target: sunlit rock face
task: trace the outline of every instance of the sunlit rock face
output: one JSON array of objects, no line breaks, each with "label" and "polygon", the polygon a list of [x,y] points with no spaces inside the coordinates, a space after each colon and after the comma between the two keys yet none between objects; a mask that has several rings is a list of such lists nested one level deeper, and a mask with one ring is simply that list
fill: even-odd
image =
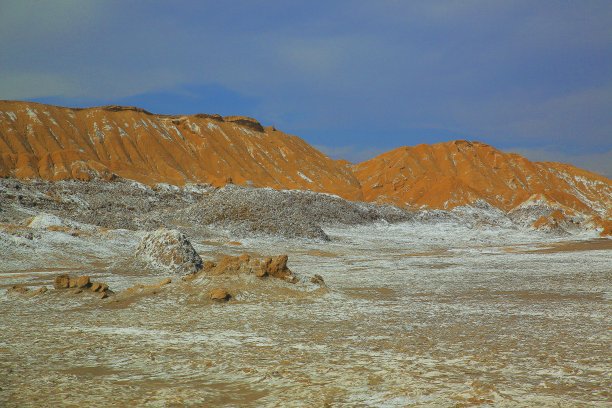
[{"label": "sunlit rock face", "polygon": [[612,214],[612,182],[607,178],[566,164],[530,161],[520,155],[502,152],[486,144],[461,140],[431,145],[398,148],[356,165],[331,159],[299,138],[263,125],[249,117],[200,114],[187,116],[157,115],[135,107],[108,106],[96,108],[74,109],[27,102],[0,101],[0,176],[27,179],[39,178],[53,181],[70,179],[111,181],[120,178],[135,180],[150,186],[162,183],[181,186],[190,183],[207,183],[217,187],[232,184],[244,186],[307,190],[334,194],[349,200],[390,203],[402,207],[451,210],[456,207],[485,202],[506,212],[534,202],[547,204],[551,212],[560,208],[565,218],[578,214],[601,231],[607,231]]},{"label": "sunlit rock face", "polygon": [[449,209],[482,200],[505,211],[509,211],[527,201],[545,201],[553,206],[558,205],[577,211],[609,218],[612,214],[612,182],[607,178],[566,164],[543,162],[532,162],[517,154],[505,153],[483,143],[459,140],[451,142],[395,149],[355,166],[355,173],[361,184],[365,200],[386,202],[402,205],[443,209]]},{"label": "sunlit rock face", "polygon": [[244,185],[282,189],[301,189],[322,192],[332,192],[348,199],[358,200],[362,199],[360,185],[349,169],[326,156],[299,138],[262,125],[254,119],[240,116],[225,117],[203,114],[184,116],[156,115],[138,108],[115,106],[84,109],[73,109],[27,102],[0,101],[0,176],[54,180],[74,179],[89,180],[95,178],[109,180],[119,177],[135,180],[150,185],[161,183],[180,185],[190,182],[204,182],[219,186],[230,183]]}]

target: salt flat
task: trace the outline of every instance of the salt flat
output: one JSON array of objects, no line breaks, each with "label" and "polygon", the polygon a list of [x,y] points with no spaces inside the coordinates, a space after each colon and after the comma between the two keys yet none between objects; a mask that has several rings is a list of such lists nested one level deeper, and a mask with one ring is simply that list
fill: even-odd
[{"label": "salt flat", "polygon": [[[271,283],[242,292],[226,304],[210,304],[176,286],[116,308],[108,301],[52,292],[36,297],[19,297],[0,291],[0,399],[6,407],[47,404],[102,405],[111,397],[115,405],[158,406],[225,403],[247,406],[406,406],[492,405],[501,406],[606,406],[610,400],[610,335],[612,259],[609,246],[589,232],[565,237],[501,228],[471,228],[451,223],[412,222],[324,228],[330,242],[257,237],[242,239],[240,246],[225,236],[190,237],[202,259],[213,259],[221,253],[289,254],[289,267],[298,275],[322,274],[327,286],[325,290],[295,289],[286,282]],[[13,267],[3,261],[0,280],[5,288],[21,281],[32,285],[49,284],[52,278],[51,266],[70,268],[77,273],[87,272],[119,290],[140,282],[158,281],[164,274],[132,269],[126,260],[138,242],[140,232],[122,230],[75,237],[64,232],[41,230],[37,252]],[[63,256],[58,255],[57,246],[64,248]],[[543,250],[557,247],[569,250]]]}]

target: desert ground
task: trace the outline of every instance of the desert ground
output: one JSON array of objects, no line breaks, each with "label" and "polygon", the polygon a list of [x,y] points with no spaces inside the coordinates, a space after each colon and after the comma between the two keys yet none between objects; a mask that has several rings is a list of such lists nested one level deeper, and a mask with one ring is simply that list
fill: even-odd
[{"label": "desert ground", "polygon": [[[307,237],[260,233],[252,224],[190,225],[176,211],[162,210],[173,215],[145,228],[118,228],[116,219],[103,221],[103,209],[90,209],[106,227],[81,221],[76,210],[66,212],[55,197],[32,204],[43,188],[19,184],[22,198],[4,198],[0,236],[0,401],[2,406],[180,406],[184,405],[291,406],[602,406],[610,404],[611,240],[589,230],[570,235],[521,229],[502,222],[459,222],[449,215],[399,217],[342,225],[320,224],[324,235],[312,237],[313,226],[292,225]],[[170,268],[138,254],[143,240],[152,229],[173,227],[182,231],[203,262],[221,262],[225,255],[259,258],[286,254],[292,279],[261,278],[248,273],[215,274]],[[54,289],[54,280],[64,273],[72,277],[85,276],[109,286],[109,296],[78,288]],[[214,288],[224,288],[231,297],[228,301],[214,301],[210,296]],[[88,197],[65,195],[61,198],[75,203]],[[134,204],[125,219],[141,216]]]}]

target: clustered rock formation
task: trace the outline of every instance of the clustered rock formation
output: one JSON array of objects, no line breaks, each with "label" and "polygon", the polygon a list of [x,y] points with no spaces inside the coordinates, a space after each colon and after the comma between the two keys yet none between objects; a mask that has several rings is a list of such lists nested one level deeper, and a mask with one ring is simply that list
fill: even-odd
[{"label": "clustered rock formation", "polygon": [[[208,284],[201,289],[208,293],[208,298],[214,302],[226,302],[235,297],[236,293],[225,287],[214,287],[216,278],[228,277],[240,275],[253,275],[259,279],[272,278],[293,284],[299,283],[299,278],[287,267],[288,255],[281,255],[273,257],[256,258],[246,254],[238,256],[223,256],[218,262],[206,261],[201,268],[196,271],[192,271],[183,277],[182,281],[186,283],[192,283],[201,277],[213,278],[211,289]],[[112,295],[115,302],[127,301],[129,303],[140,297],[157,294],[173,282],[171,278],[166,278],[155,284],[137,284],[116,294],[103,282],[92,282],[89,276],[71,276],[67,274],[61,274],[54,278],[53,286],[55,290],[68,292],[74,294],[89,292],[97,295],[101,299],[105,299]],[[33,290],[23,285],[15,285],[7,290],[7,293],[32,297],[45,293],[48,289],[44,286]],[[319,275],[315,274],[310,279],[310,283],[323,287],[325,286],[324,279]]]},{"label": "clustered rock formation", "polygon": [[[242,274],[252,274],[259,278],[271,277],[284,280],[290,283],[295,283],[299,280],[287,266],[288,256],[284,255],[273,257],[267,257],[262,259],[254,258],[247,254],[243,254],[237,257],[231,256],[225,256],[217,262],[208,261],[204,263],[202,273],[213,276],[219,275]],[[197,277],[197,274],[188,276],[191,278]]]},{"label": "clustered rock formation", "polygon": [[13,286],[8,289],[7,288],[7,293],[11,294],[15,294],[31,296],[36,296],[44,293],[48,290],[46,286],[43,286],[32,291],[29,287],[20,285],[13,285]]},{"label": "clustered rock formation", "polygon": [[[273,257],[256,258],[247,254],[243,254],[239,256],[223,256],[218,262],[206,261],[201,271],[187,275],[182,279],[186,281],[193,281],[203,276],[212,277],[216,277],[238,275],[252,275],[260,279],[271,278],[277,279],[294,284],[299,282],[299,278],[287,267],[288,255],[281,255]],[[211,290],[209,294],[210,299],[214,301],[221,302],[230,300],[234,295],[227,288],[219,287]],[[325,286],[323,278],[319,275],[315,275],[310,278],[310,282],[320,286]]]},{"label": "clustered rock formation", "polygon": [[86,290],[97,294],[102,299],[106,298],[115,293],[111,290],[110,290],[107,284],[100,282],[91,282],[90,277],[88,276],[83,276],[71,277],[66,274],[62,274],[55,277],[53,285],[56,290],[68,289],[73,288],[75,293],[80,293]]},{"label": "clustered rock formation", "polygon": [[[54,278],[53,286],[55,290],[63,291],[65,290],[72,289],[71,293],[78,294],[85,292],[89,292],[97,295],[101,300],[115,294],[109,287],[107,284],[100,282],[92,282],[89,276],[80,276],[72,277],[67,274],[61,274]],[[26,286],[20,285],[14,285],[7,290],[7,293],[14,294],[32,296],[36,296],[47,292],[48,288],[43,286],[33,290]]]}]

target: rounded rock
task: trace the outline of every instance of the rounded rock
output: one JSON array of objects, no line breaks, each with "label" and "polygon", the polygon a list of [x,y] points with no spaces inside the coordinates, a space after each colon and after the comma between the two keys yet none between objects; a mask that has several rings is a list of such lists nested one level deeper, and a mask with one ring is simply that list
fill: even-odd
[{"label": "rounded rock", "polygon": [[214,301],[221,302],[225,302],[230,300],[232,296],[231,295],[226,289],[220,288],[216,288],[218,289],[213,289],[210,293],[210,299]]}]

